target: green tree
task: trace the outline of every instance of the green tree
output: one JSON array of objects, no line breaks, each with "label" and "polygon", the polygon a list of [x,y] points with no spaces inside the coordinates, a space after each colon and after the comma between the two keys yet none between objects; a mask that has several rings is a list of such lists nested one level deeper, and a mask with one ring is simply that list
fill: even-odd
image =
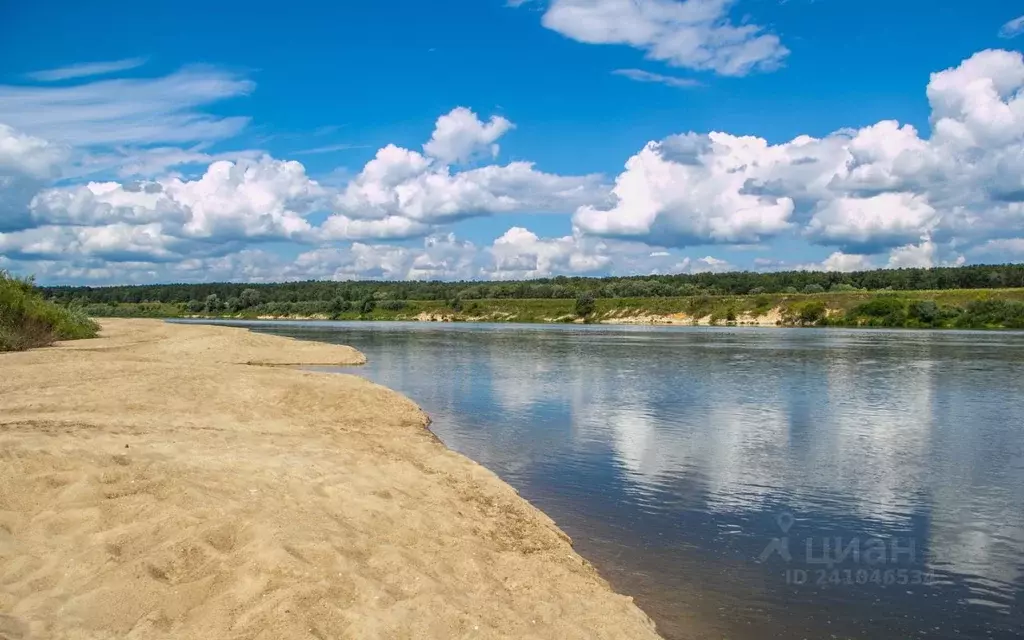
[{"label": "green tree", "polygon": [[340,297],[336,297],[328,303],[328,311],[331,315],[336,316],[349,310],[351,306],[348,301]]},{"label": "green tree", "polygon": [[243,309],[253,307],[260,304],[260,295],[258,291],[251,288],[246,288],[240,294],[238,300],[239,307]]},{"label": "green tree", "polygon": [[204,309],[207,313],[217,313],[221,311],[222,307],[220,300],[217,294],[214,293],[207,296],[205,300]]},{"label": "green tree", "polygon": [[589,291],[586,291],[578,296],[575,305],[575,312],[578,317],[582,318],[586,318],[593,314],[596,308],[596,301],[593,294]]}]

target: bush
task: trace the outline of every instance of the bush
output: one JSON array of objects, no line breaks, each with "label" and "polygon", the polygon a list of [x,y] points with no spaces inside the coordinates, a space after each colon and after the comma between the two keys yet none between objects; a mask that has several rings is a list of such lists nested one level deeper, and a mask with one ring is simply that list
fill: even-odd
[{"label": "bush", "polygon": [[867,318],[866,324],[873,326],[881,326],[900,327],[905,326],[908,318],[908,300],[890,295],[885,295],[873,298],[851,309],[847,314],[847,322],[853,324],[861,324],[860,318]]},{"label": "bush", "polygon": [[218,313],[222,310],[223,306],[221,303],[217,294],[211,294],[206,297],[204,308],[205,312],[210,313]]},{"label": "bush", "polygon": [[588,291],[579,295],[576,300],[575,311],[576,315],[581,318],[585,318],[593,314],[596,308],[596,301],[593,294]]},{"label": "bush", "polygon": [[881,296],[872,299],[855,307],[852,311],[857,315],[872,317],[884,317],[904,313],[907,304],[905,300],[896,297],[888,296]]},{"label": "bush", "polygon": [[1024,302],[996,299],[975,300],[967,304],[963,314],[956,321],[956,326],[966,328],[983,328],[996,327],[1020,329],[1024,327]]},{"label": "bush", "polygon": [[43,299],[30,278],[18,279],[0,269],[0,351],[13,351],[48,345],[55,341],[95,337],[99,327],[78,308],[63,307]]},{"label": "bush", "polygon": [[362,314],[369,314],[373,312],[376,306],[375,300],[371,298],[368,298],[361,303],[360,310]]},{"label": "bush", "polygon": [[932,300],[919,300],[911,304],[908,311],[909,317],[917,320],[923,324],[929,325],[933,325],[940,319],[941,315],[937,304]]},{"label": "bush", "polygon": [[858,291],[857,287],[847,283],[835,283],[829,287],[829,292],[847,292]]},{"label": "bush", "polygon": [[390,311],[401,311],[407,307],[406,301],[402,300],[383,300],[377,304],[380,309]]},{"label": "bush", "polygon": [[824,293],[825,289],[821,285],[817,284],[809,284],[801,291],[805,294],[817,294]]},{"label": "bush", "polygon": [[340,297],[335,297],[328,305],[328,313],[334,315],[338,315],[350,310],[351,306],[348,301]]},{"label": "bush", "polygon": [[826,319],[827,315],[826,307],[824,302],[820,300],[815,300],[794,305],[791,309],[790,314],[796,321],[802,324],[809,325],[819,324]]}]

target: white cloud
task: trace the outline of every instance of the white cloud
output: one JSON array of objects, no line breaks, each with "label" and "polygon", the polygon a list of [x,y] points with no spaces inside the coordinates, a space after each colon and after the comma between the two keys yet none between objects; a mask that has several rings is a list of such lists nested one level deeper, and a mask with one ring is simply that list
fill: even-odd
[{"label": "white cloud", "polygon": [[749,243],[798,228],[814,243],[839,247],[848,253],[873,254],[914,243],[925,234],[938,244],[955,240],[968,244],[1017,233],[1024,221],[1024,58],[1018,52],[982,51],[956,67],[932,74],[927,92],[932,109],[933,136],[925,139],[911,126],[885,121],[856,130],[841,130],[820,139],[804,135],[774,146],[762,138],[713,132],[706,135],[690,133],[650,143],[627,163],[625,171],[616,178],[613,207],[583,206],[575,213],[574,222],[581,231],[608,237],[631,238],[663,247],[714,243]]},{"label": "white cloud", "polygon": [[184,254],[171,248],[181,241],[165,233],[160,223],[134,224],[118,222],[108,225],[88,227],[62,226],[44,226],[8,233],[0,233],[0,253],[19,259],[47,259],[65,261],[78,257],[95,257],[114,262],[133,260],[156,262],[183,258]]},{"label": "white cloud", "polygon": [[60,164],[66,160],[68,149],[44,140],[22,133],[0,122],[0,175],[23,175],[43,180],[56,177]]},{"label": "white cloud", "polygon": [[625,172],[618,176],[613,192],[617,203],[608,210],[584,205],[575,214],[574,223],[585,232],[603,236],[638,239],[653,245],[676,246],[716,243],[752,243],[781,232],[789,227],[794,205],[791,197],[746,192],[748,168],[777,151],[761,139],[713,133],[706,136],[691,134],[671,137],[660,143],[652,142],[627,162]]},{"label": "white cloud", "polygon": [[1005,23],[1000,29],[999,36],[1003,38],[1013,38],[1023,33],[1024,33],[1024,15],[1023,15]]},{"label": "white cloud", "polygon": [[976,252],[983,256],[1011,256],[1018,260],[1024,259],[1024,238],[1019,237],[1017,238],[1008,238],[1004,239],[990,240],[977,248]]},{"label": "white cloud", "polygon": [[[485,120],[462,107],[440,117],[422,152],[387,144],[354,175],[335,171],[331,182],[311,180],[302,164],[252,152],[212,153],[209,141],[182,146],[172,133],[137,137],[122,127],[158,125],[170,129],[176,118],[218,126],[219,120],[200,111],[208,102],[249,90],[247,81],[215,71],[191,69],[159,80],[114,80],[70,87],[0,87],[0,119],[13,112],[34,130],[0,126],[0,257],[48,277],[102,280],[123,266],[122,280],[281,279],[309,277],[516,278],[572,273],[613,274],[718,271],[736,268],[721,257],[681,256],[679,248],[711,245],[750,246],[784,235],[829,248],[823,262],[789,267],[844,270],[891,266],[958,264],[963,255],[997,260],[1016,253],[1024,222],[1024,58],[1019,52],[985,51],[931,77],[927,92],[932,111],[932,136],[924,138],[914,127],[887,120],[855,130],[843,129],[821,138],[799,136],[784,143],[720,132],[675,135],[646,145],[629,160],[611,188],[600,175],[568,176],[542,172],[529,162],[456,167],[492,156],[512,123],[498,116]],[[506,214],[566,214],[574,211],[572,234],[548,239],[517,225],[489,244],[472,245],[438,231],[467,217]],[[301,260],[280,259],[252,247],[261,240],[300,244]],[[209,165],[196,177],[167,174],[172,167]],[[131,89],[123,96],[101,95],[101,87]],[[181,90],[181,96],[157,95],[156,87]],[[82,176],[98,172],[105,178],[80,185]],[[784,268],[786,263],[775,260],[758,267]],[[422,248],[408,240],[425,237]],[[55,131],[52,140],[37,131]]]},{"label": "white cloud", "polygon": [[59,68],[32,72],[26,75],[31,79],[43,82],[51,82],[90,76],[109,74],[134,69],[145,64],[146,58],[133,58],[104,62],[81,63]]},{"label": "white cloud", "polygon": [[846,272],[870,270],[875,267],[867,256],[855,254],[845,254],[841,252],[834,252],[829,256],[819,265],[815,265],[814,271],[819,269],[827,271]]},{"label": "white cloud", "polygon": [[325,195],[322,186],[307,177],[301,164],[264,157],[255,161],[219,161],[210,165],[202,177],[189,181],[174,177],[141,183],[91,182],[85,185],[44,190],[34,197],[30,206],[31,219],[38,227],[32,230],[46,229],[50,237],[43,243],[32,234],[8,235],[5,240],[6,251],[37,255],[96,255],[96,243],[101,241],[119,251],[129,244],[131,254],[144,254],[153,259],[165,259],[175,252],[168,248],[175,244],[181,252],[213,253],[217,246],[244,240],[288,239],[302,241],[311,240],[315,232],[305,216],[317,207]]},{"label": "white cloud", "polygon": [[[529,162],[515,162],[505,165],[489,165],[455,172],[445,160],[465,160],[490,144],[513,125],[506,120],[493,118],[486,126],[470,110],[459,107],[439,119],[432,138],[424,147],[431,156],[393,145],[383,146],[334,199],[335,215],[324,224],[336,237],[389,238],[423,235],[433,226],[453,222],[467,217],[503,213],[569,213],[583,204],[602,201],[608,192],[599,176],[563,176],[540,172]],[[374,224],[356,222],[371,219]]]},{"label": "white cloud", "polygon": [[929,268],[936,265],[937,246],[926,236],[919,243],[906,245],[892,249],[887,266],[889,268]]},{"label": "white cloud", "polygon": [[68,149],[22,133],[0,123],[0,231],[20,229],[30,224],[27,207],[34,194],[48,181],[57,177],[62,164],[68,156]]},{"label": "white cloud", "polygon": [[702,258],[694,259],[687,257],[671,266],[665,273],[718,273],[736,270],[734,265],[725,260],[715,258],[711,256],[706,256]]},{"label": "white cloud", "polygon": [[649,83],[657,83],[677,88],[691,88],[701,86],[702,82],[689,78],[683,78],[654,73],[638,69],[617,69],[612,72],[613,74],[625,77],[635,81]]},{"label": "white cloud", "polygon": [[921,235],[922,230],[931,230],[938,221],[937,213],[923,197],[908,193],[884,193],[866,198],[848,197],[838,197],[820,206],[807,227],[807,234],[821,244],[838,244],[847,247],[889,245],[896,245],[913,240]]},{"label": "white cloud", "polygon": [[430,140],[422,146],[426,154],[446,164],[464,163],[473,158],[482,155],[497,156],[499,148],[495,141],[514,127],[509,120],[499,116],[492,116],[487,123],[482,122],[474,112],[464,107],[457,107],[437,120],[435,128]]},{"label": "white cloud", "polygon": [[728,17],[735,0],[552,0],[541,21],[544,26],[576,41],[591,44],[623,44],[642,50],[651,59],[663,61],[674,66],[711,71],[724,75],[741,76],[755,70],[769,70],[778,66],[788,53],[778,37],[753,24],[734,24]]},{"label": "white cloud", "polygon": [[377,219],[354,219],[342,214],[336,214],[329,217],[322,226],[320,237],[324,240],[340,240],[403,239],[426,236],[432,229],[429,225],[400,216],[393,215]]},{"label": "white cloud", "polygon": [[31,135],[59,143],[80,146],[105,145],[142,145],[160,143],[181,143],[226,138],[239,132],[250,120],[246,117],[221,117],[204,113],[198,108],[224,99],[245,95],[253,91],[254,83],[235,74],[209,67],[190,67],[161,78],[110,79],[69,86],[22,86],[0,85],[0,121]]},{"label": "white cloud", "polygon": [[390,245],[377,245],[355,242],[348,247],[323,247],[306,252],[298,256],[287,272],[303,278],[314,277],[338,280],[357,279],[397,279],[420,280],[438,279],[447,280],[481,277],[478,261],[482,254],[472,243],[458,240],[452,233],[430,236],[425,238],[421,247],[414,247]]},{"label": "white cloud", "polygon": [[543,239],[525,228],[513,227],[495,240],[490,249],[494,262],[491,274],[495,279],[516,279],[546,277],[558,273],[584,274],[597,272],[606,269],[612,260],[609,256],[599,254],[594,247],[588,247],[580,238],[569,236],[552,239]]}]

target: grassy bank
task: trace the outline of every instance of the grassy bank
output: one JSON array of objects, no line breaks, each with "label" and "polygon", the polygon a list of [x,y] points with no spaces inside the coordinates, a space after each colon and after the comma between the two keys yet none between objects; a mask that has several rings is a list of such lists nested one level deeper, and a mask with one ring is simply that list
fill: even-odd
[{"label": "grassy bank", "polygon": [[99,327],[80,310],[55,304],[44,299],[30,279],[19,279],[0,269],[0,351],[17,351],[51,344],[58,340],[95,337]]},{"label": "grassy bank", "polygon": [[745,324],[796,326],[858,326],[924,328],[1024,328],[1024,288],[1005,289],[981,289],[862,292],[836,292],[801,294],[783,293],[749,295],[705,295],[670,297],[596,298],[591,312],[581,319],[576,299],[375,300],[350,302],[343,300],[257,303],[242,309],[202,308],[186,303],[147,302],[86,305],[84,310],[88,315],[106,317],[203,317],[248,319],[267,318],[304,318],[350,320],[412,320],[514,322],[570,322],[577,321],[728,325]]}]

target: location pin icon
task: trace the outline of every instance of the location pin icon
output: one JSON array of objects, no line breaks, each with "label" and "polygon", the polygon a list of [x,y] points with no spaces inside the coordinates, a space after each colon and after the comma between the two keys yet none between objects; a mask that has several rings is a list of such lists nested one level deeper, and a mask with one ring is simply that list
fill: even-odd
[{"label": "location pin icon", "polygon": [[776,519],[778,525],[785,536],[794,523],[795,519],[791,513],[787,512],[783,512],[778,515]]}]

